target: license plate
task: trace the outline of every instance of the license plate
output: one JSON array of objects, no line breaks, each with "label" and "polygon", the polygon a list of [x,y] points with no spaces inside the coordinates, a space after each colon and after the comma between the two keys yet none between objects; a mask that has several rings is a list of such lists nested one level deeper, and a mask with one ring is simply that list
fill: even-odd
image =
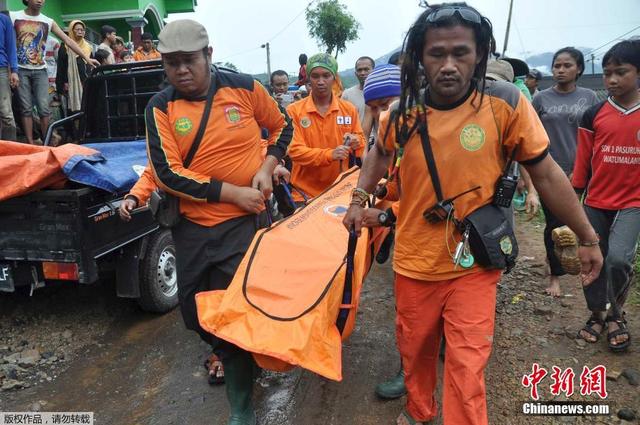
[{"label": "license plate", "polygon": [[14,292],[15,289],[14,286],[13,278],[11,273],[11,269],[9,265],[0,263],[0,291],[7,292]]}]

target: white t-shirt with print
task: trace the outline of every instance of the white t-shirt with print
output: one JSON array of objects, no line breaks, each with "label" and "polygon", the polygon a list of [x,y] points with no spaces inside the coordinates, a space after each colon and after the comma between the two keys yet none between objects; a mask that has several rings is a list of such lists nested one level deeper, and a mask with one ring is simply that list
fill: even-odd
[{"label": "white t-shirt with print", "polygon": [[47,40],[53,23],[52,19],[42,14],[35,16],[27,15],[24,10],[14,12],[10,12],[16,35],[17,54],[18,64],[19,68],[28,69],[46,69],[45,52]]}]

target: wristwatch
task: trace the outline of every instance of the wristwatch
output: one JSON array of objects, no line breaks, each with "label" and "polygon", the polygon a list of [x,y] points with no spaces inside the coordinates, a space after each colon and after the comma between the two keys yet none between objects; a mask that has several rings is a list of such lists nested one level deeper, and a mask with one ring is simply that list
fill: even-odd
[{"label": "wristwatch", "polygon": [[397,219],[391,207],[386,210],[378,214],[378,220],[381,226],[385,227],[389,227],[393,226]]},{"label": "wristwatch", "polygon": [[384,212],[379,213],[378,217],[378,221],[381,226],[387,226],[387,222],[389,217],[386,211],[382,211]]}]

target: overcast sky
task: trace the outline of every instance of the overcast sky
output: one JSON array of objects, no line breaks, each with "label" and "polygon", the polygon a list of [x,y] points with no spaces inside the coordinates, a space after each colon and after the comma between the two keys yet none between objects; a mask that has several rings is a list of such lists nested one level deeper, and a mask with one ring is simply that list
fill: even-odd
[{"label": "overcast sky", "polygon": [[[195,13],[170,15],[169,19],[189,18],[199,21],[207,28],[214,51],[214,61],[228,61],[233,63],[243,72],[255,74],[266,71],[266,51],[259,46],[269,40],[271,51],[271,70],[282,68],[297,75],[297,58],[300,53],[314,54],[320,50],[315,41],[309,37],[305,19],[304,8],[310,2],[306,0],[200,0]],[[508,56],[519,57],[555,50],[568,45],[596,48],[636,28],[627,37],[640,33],[640,0],[514,0],[513,17],[507,52]],[[341,0],[361,25],[360,39],[347,45],[347,50],[338,57],[340,69],[352,68],[356,59],[364,54],[376,58],[401,45],[403,38],[411,24],[422,11],[418,0]],[[467,3],[475,7],[492,21],[499,51],[502,51],[510,0],[472,0]],[[596,52],[600,58],[611,44]]]}]

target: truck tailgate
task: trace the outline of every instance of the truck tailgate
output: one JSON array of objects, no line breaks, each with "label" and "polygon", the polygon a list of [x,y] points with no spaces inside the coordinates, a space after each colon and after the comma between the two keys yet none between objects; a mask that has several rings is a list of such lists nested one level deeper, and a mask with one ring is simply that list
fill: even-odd
[{"label": "truck tailgate", "polygon": [[131,221],[125,224],[119,217],[117,211],[122,198],[100,190],[85,187],[80,189],[60,190],[44,190],[20,197],[0,202],[0,262],[7,264],[13,262],[27,262],[32,263],[47,262],[74,263],[78,264],[81,283],[90,283],[96,280],[98,276],[96,260],[157,229],[158,225],[153,220],[149,211],[134,215]]},{"label": "truck tailgate", "polygon": [[73,190],[44,190],[20,197],[14,198],[0,202],[0,258],[7,260],[50,260],[67,262],[74,262],[79,259],[78,254],[81,248],[80,215],[80,197],[90,192],[88,188]]}]

